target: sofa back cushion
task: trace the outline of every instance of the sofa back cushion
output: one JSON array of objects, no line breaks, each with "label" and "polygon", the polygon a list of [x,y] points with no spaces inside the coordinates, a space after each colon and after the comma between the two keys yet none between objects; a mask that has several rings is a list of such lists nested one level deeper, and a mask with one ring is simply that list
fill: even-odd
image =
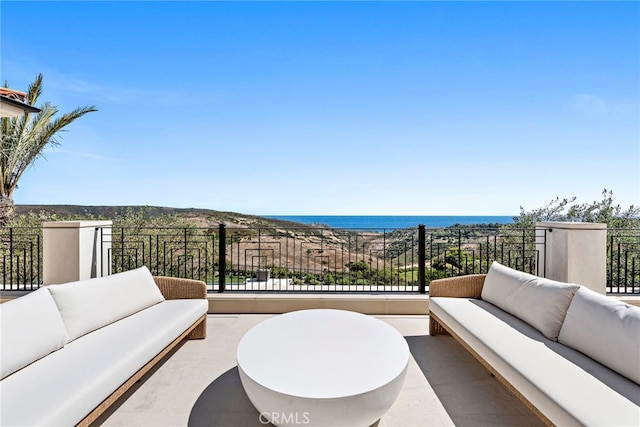
[{"label": "sofa back cushion", "polygon": [[100,278],[49,286],[52,295],[59,309],[71,340],[156,304],[165,300],[146,266],[137,269]]},{"label": "sofa back cushion", "polygon": [[640,308],[632,306],[616,299],[597,293],[585,287],[581,287],[574,297],[559,335],[559,342],[581,352],[640,385]]},{"label": "sofa back cushion", "polygon": [[41,288],[37,290],[19,298],[0,304],[0,378],[3,378],[44,356],[63,347],[70,340],[57,307],[48,289]]},{"label": "sofa back cushion", "polygon": [[580,287],[579,285],[559,282],[539,277],[512,269],[495,262],[491,266],[486,277],[482,291],[481,298],[526,322],[538,330],[549,339],[556,341],[568,308],[574,295]]}]

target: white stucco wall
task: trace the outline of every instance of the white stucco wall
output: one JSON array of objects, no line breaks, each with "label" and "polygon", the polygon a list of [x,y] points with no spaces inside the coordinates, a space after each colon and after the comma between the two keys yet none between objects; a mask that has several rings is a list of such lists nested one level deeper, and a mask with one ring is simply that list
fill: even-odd
[{"label": "white stucco wall", "polygon": [[586,286],[595,291],[604,294],[606,293],[606,247],[607,225],[599,223],[563,222],[541,222],[536,224],[537,236],[541,236],[546,229],[546,247],[540,258],[540,262],[544,262],[544,268],[539,270],[548,278],[564,282],[576,283]]},{"label": "white stucco wall", "polygon": [[[106,272],[108,260],[103,259],[106,251],[101,245],[100,229],[110,236],[111,232],[112,221],[59,221],[43,223],[43,285],[88,279],[92,277],[100,277],[102,272]],[[95,272],[92,271],[94,252],[96,257],[96,267]],[[99,230],[96,236],[96,229]]]}]

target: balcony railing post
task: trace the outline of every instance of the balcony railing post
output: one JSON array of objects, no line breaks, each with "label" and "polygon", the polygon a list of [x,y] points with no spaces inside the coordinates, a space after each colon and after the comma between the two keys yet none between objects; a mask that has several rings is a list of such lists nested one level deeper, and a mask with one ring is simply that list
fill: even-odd
[{"label": "balcony railing post", "polygon": [[425,278],[426,268],[426,234],[425,225],[421,224],[418,227],[418,270],[419,292],[425,295],[426,291],[426,282]]},{"label": "balcony railing post", "polygon": [[14,252],[13,231],[13,227],[9,228],[9,289],[13,283],[13,258]]},{"label": "balcony railing post", "polygon": [[222,222],[219,226],[219,274],[218,278],[219,282],[218,292],[220,293],[224,292],[225,288],[226,274],[226,226]]},{"label": "balcony railing post", "polygon": [[121,226],[121,240],[120,244],[121,258],[121,271],[126,271],[125,268],[125,238],[124,234],[125,232],[125,228]]},{"label": "balcony railing post", "polygon": [[184,244],[184,277],[187,278],[188,276],[188,249],[187,247],[188,231],[186,226],[183,230]]}]

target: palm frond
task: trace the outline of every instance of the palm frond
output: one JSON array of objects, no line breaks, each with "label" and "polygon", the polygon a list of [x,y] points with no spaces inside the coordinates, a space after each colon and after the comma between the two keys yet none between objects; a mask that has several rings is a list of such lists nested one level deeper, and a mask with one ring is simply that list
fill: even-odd
[{"label": "palm frond", "polygon": [[[47,102],[41,105],[39,113],[26,113],[22,117],[1,119],[0,127],[2,130],[0,150],[0,197],[11,197],[23,173],[40,157],[47,146],[53,146],[58,144],[57,135],[75,120],[90,112],[98,111],[95,106],[80,107],[56,117],[59,109]],[[29,87],[27,93],[27,102],[32,105],[36,104],[39,97],[42,93],[42,75],[38,74],[35,80]]]}]

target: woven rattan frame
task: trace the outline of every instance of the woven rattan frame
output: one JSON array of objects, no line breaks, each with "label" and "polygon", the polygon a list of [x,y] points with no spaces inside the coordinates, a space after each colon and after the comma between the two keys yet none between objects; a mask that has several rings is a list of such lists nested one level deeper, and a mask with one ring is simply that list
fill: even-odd
[{"label": "woven rattan frame", "polygon": [[[89,426],[97,420],[101,415],[121,397],[138,381],[185,339],[202,339],[206,337],[206,315],[203,315],[193,324],[132,376],[109,396],[80,422],[78,426],[84,427]],[[166,277],[153,277],[166,300],[175,299],[206,299],[207,295],[206,284],[201,281],[186,279]]]},{"label": "woven rattan frame", "polygon": [[486,274],[476,274],[474,275],[469,275],[442,279],[432,280],[429,286],[429,293],[430,297],[454,297],[473,298],[480,299],[482,290],[486,276]]}]

